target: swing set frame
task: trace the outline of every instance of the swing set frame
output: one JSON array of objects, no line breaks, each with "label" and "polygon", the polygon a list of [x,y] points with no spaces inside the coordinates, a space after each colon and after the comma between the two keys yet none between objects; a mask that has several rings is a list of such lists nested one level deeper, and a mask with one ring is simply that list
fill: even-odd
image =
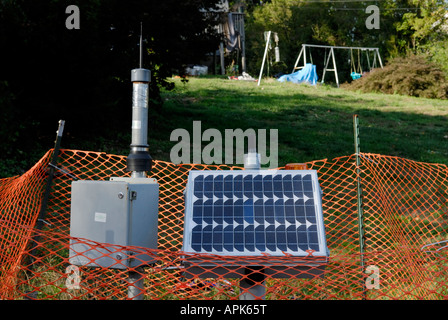
[{"label": "swing set frame", "polygon": [[[323,72],[322,79],[321,83],[324,84],[325,76],[327,71],[333,71],[335,76],[337,86],[339,87],[339,80],[336,63],[334,52],[335,49],[351,50],[351,54],[355,50],[362,51],[366,51],[368,61],[370,70],[376,66],[377,58],[379,64],[382,69],[383,67],[381,57],[378,48],[374,47],[354,47],[336,46],[320,45],[306,44],[302,44],[302,47],[300,51],[292,72],[294,72],[300,69],[304,68],[307,63],[307,48],[320,48],[329,49],[329,53],[327,58],[325,51],[325,57],[324,61],[325,65]],[[370,62],[369,53],[374,51],[373,59],[372,68],[370,68]],[[302,57],[304,62],[302,66],[298,66]],[[332,61],[332,69],[327,68],[329,67],[330,58]],[[353,59],[352,64],[353,66]]]}]

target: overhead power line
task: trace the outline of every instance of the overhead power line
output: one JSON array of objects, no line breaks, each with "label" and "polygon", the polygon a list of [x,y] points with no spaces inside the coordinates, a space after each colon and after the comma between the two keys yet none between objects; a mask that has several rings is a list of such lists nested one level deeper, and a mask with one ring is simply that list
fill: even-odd
[{"label": "overhead power line", "polygon": [[299,4],[318,3],[325,3],[329,4],[338,3],[354,3],[373,2],[384,2],[387,0],[305,0],[301,1],[298,1],[294,4]]},{"label": "overhead power line", "polygon": [[[403,11],[420,10],[423,8],[381,8],[381,10],[386,11]],[[344,8],[340,7],[342,8],[332,8],[330,9],[337,10],[346,10],[348,11],[352,10],[353,11],[360,10],[364,11],[366,9],[364,8]],[[434,10],[439,8],[433,7],[429,7],[431,8],[424,8],[428,10]]]},{"label": "overhead power line", "polygon": [[[304,1],[300,0],[293,4],[293,5],[297,5],[313,3],[335,4],[342,3],[365,3],[369,2],[384,3],[388,1],[386,0],[302,0]],[[414,7],[410,8],[390,8],[393,9],[406,10],[421,9],[421,7]],[[432,9],[447,8],[448,4],[448,2],[445,6],[433,7],[427,7],[424,9]],[[283,7],[291,7],[292,5],[280,5]]]},{"label": "overhead power line", "polygon": [[[365,7],[356,8],[344,7],[302,7],[301,10],[322,10],[320,9],[329,10],[333,10],[352,11],[365,11]],[[423,9],[421,8],[385,8],[379,7],[383,11],[417,11]],[[434,10],[439,8],[431,7],[429,8],[424,8],[428,10]]]},{"label": "overhead power line", "polygon": [[[304,1],[299,0],[294,4],[287,6],[281,6],[286,8],[290,8],[295,5],[311,4],[315,3],[322,4],[328,4],[333,5],[333,4],[356,3],[368,3],[375,2],[379,4],[386,2],[388,0],[302,0]],[[436,10],[442,8],[448,11],[448,3],[446,6],[432,7],[399,7],[381,8],[381,10],[386,11],[416,11],[424,9],[427,10]],[[330,7],[332,8],[324,7],[307,7],[301,6],[300,9],[312,10],[317,9],[321,9],[344,10],[348,11],[365,10],[365,8],[350,8]]]}]

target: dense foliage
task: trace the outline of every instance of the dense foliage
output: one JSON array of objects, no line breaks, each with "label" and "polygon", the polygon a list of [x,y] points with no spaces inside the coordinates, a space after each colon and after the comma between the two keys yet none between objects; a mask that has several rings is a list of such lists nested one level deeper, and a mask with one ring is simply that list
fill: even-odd
[{"label": "dense foliage", "polygon": [[[378,47],[385,63],[391,58],[412,53],[417,54],[425,51],[435,55],[437,62],[447,62],[448,52],[445,45],[448,34],[447,19],[445,15],[447,7],[445,0],[386,0],[378,2],[366,2],[354,0],[347,1],[307,0],[271,0],[253,8],[248,14],[247,33],[249,67],[252,73],[258,73],[260,69],[265,43],[263,32],[269,30],[278,33],[281,59],[292,69],[301,47],[302,43],[347,46]],[[366,21],[372,13],[366,11],[367,6],[374,4],[379,8],[379,29],[367,28]],[[337,59],[338,66],[344,68],[350,64],[350,57],[345,54],[338,54]],[[321,49],[313,55],[314,62],[323,60],[325,54]]]},{"label": "dense foliage", "polygon": [[419,97],[444,99],[448,99],[448,83],[444,73],[438,66],[433,63],[428,61],[423,55],[414,55],[407,57],[398,57],[393,59],[382,69],[374,69],[374,71],[365,74],[359,79],[344,87],[365,92],[376,92],[390,94],[398,94]]},{"label": "dense foliage", "polygon": [[[34,150],[42,140],[44,149],[51,147],[59,119],[66,120],[65,138],[76,137],[80,140],[90,140],[94,134],[104,138],[118,135],[116,128],[129,128],[131,115],[130,104],[130,70],[139,66],[139,48],[140,24],[143,23],[144,52],[143,67],[152,70],[151,94],[153,107],[160,104],[159,88],[172,85],[165,80],[175,72],[180,72],[188,63],[198,63],[205,55],[217,48],[219,39],[212,26],[216,25],[216,15],[205,15],[203,11],[215,7],[216,0],[166,0],[162,1],[148,0],[87,0],[76,3],[65,0],[1,0],[0,5],[0,39],[2,55],[0,62],[0,134],[0,149],[1,169],[9,174],[17,173],[26,168],[26,159],[30,150]],[[66,29],[67,6],[77,4],[80,12],[80,29]]]}]

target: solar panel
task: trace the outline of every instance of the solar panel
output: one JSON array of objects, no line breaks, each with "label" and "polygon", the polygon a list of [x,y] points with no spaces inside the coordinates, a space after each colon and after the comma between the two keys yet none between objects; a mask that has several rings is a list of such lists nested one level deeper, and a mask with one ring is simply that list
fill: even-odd
[{"label": "solar panel", "polygon": [[205,253],[230,256],[283,256],[288,255],[302,257],[312,255],[316,257],[328,257],[322,210],[321,192],[316,170],[245,170],[243,171],[190,171],[185,193],[185,218],[183,251],[193,253]]}]

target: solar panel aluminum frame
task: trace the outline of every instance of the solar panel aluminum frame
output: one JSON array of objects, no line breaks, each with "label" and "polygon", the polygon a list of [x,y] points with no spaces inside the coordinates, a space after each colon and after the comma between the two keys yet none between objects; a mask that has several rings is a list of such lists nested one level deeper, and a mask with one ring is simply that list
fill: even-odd
[{"label": "solar panel aluminum frame", "polygon": [[185,270],[184,274],[185,278],[192,278],[196,276],[200,278],[216,278],[217,276],[227,278],[242,278],[253,270],[258,273],[262,274],[271,278],[306,278],[323,277],[326,266],[328,262],[328,257],[311,257],[304,259],[297,259],[297,257],[285,257],[280,260],[279,257],[266,257],[266,259],[244,259],[247,257],[215,256],[200,255],[200,257],[196,256],[185,255],[183,262]]},{"label": "solar panel aluminum frame", "polygon": [[[329,253],[326,242],[322,208],[322,193],[315,170],[260,170],[228,171],[194,171],[190,171],[185,193],[185,216],[183,250],[186,254],[184,261],[187,275],[200,275],[200,277],[210,277],[214,274],[223,274],[227,277],[238,277],[245,268],[256,265],[265,267],[263,272],[280,278],[289,277],[293,275],[300,277],[308,277],[322,274],[328,261]],[[193,230],[197,225],[193,220],[193,204],[199,200],[193,186],[195,179],[201,176],[215,178],[222,175],[235,177],[240,175],[246,177],[275,177],[298,176],[311,178],[313,208],[315,213],[315,219],[314,223],[318,240],[318,247],[314,246],[313,250],[306,250],[300,249],[292,250],[288,247],[283,250],[278,249],[274,250],[260,250],[256,248],[241,251],[235,250],[199,250],[193,248],[192,244]],[[197,256],[202,253],[213,255],[214,259],[205,261]],[[259,262],[250,261],[246,263],[242,257],[260,257]],[[276,257],[288,257],[288,261],[276,262]],[[297,195],[284,198],[283,200],[297,200]],[[246,222],[242,224],[247,227],[252,223],[255,229],[255,221]],[[282,224],[275,223],[275,227],[283,228]],[[214,194],[213,201],[221,201]],[[216,227],[216,222],[210,224]],[[265,260],[266,256],[271,260]],[[266,199],[274,201],[274,199]]]}]

